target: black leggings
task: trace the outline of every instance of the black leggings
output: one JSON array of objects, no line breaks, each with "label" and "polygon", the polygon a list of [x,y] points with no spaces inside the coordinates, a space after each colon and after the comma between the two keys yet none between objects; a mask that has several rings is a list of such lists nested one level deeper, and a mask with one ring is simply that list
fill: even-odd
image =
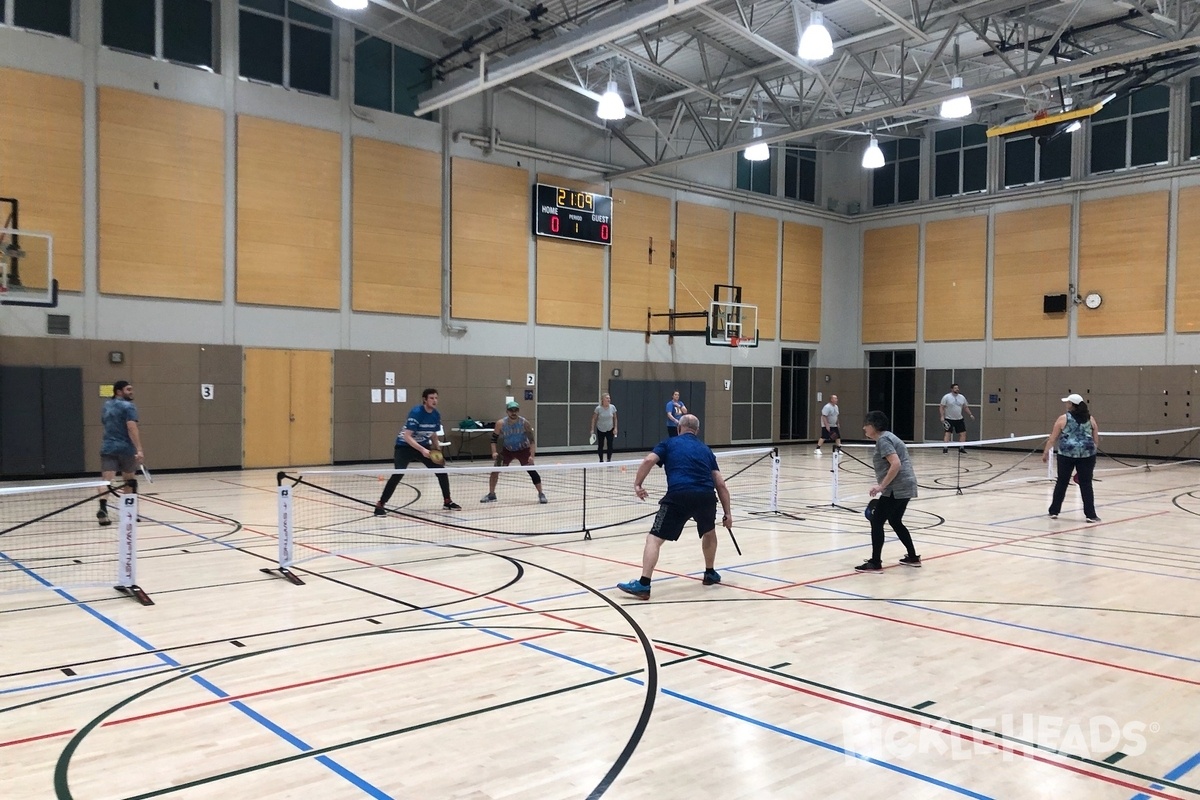
[{"label": "black leggings", "polygon": [[603,431],[596,429],[597,445],[597,453],[600,461],[604,463],[605,459],[604,455],[607,448],[607,460],[611,462],[614,448],[614,434],[613,430]]},{"label": "black leggings", "polygon": [[[412,461],[419,461],[428,468],[435,469],[439,466],[413,448],[406,445],[396,445],[394,452],[394,469],[406,469]],[[398,473],[390,476],[386,484],[378,504],[385,505],[390,500],[399,484],[403,478],[403,474]],[[443,495],[444,502],[449,502],[451,498],[448,477],[445,472],[438,472],[436,476]]]},{"label": "black leggings", "polygon": [[900,542],[905,546],[908,555],[916,556],[912,538],[902,519],[909,501],[908,498],[901,499],[881,494],[878,498],[878,503],[871,517],[872,556],[871,561],[880,562],[885,538],[884,526],[885,522],[891,526]]},{"label": "black leggings", "polygon": [[1049,512],[1052,516],[1060,513],[1071,477],[1073,471],[1078,473],[1078,484],[1086,519],[1097,519],[1094,502],[1093,477],[1096,460],[1095,454],[1084,458],[1078,458],[1057,454],[1056,458],[1057,476]]}]

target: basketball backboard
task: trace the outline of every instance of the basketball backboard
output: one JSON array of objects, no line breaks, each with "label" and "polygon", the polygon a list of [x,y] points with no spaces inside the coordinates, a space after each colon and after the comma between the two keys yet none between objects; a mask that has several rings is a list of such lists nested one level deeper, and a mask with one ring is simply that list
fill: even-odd
[{"label": "basketball backboard", "polygon": [[22,230],[14,227],[0,227],[0,305],[51,307],[57,306],[57,285],[53,273],[53,236],[47,233]]},{"label": "basketball backboard", "polygon": [[758,347],[757,305],[716,300],[710,304],[706,343],[712,346],[745,347]]}]

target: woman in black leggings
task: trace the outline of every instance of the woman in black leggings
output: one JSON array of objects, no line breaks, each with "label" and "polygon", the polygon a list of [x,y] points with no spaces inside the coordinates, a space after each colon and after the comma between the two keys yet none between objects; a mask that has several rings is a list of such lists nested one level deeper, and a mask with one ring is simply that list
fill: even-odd
[{"label": "woman in black leggings", "polygon": [[617,408],[612,404],[610,395],[606,393],[602,397],[600,405],[596,406],[591,422],[591,430],[595,433],[598,457],[601,463],[605,461],[605,452],[607,448],[607,461],[611,462],[614,445],[614,440],[618,434],[618,425]]}]

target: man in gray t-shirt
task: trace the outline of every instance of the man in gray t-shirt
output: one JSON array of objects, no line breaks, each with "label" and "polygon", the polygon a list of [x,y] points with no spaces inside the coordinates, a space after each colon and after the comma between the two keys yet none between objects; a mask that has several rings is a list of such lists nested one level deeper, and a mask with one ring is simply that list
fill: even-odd
[{"label": "man in gray t-shirt", "polygon": [[[943,396],[939,405],[939,414],[945,430],[943,454],[948,453],[948,445],[951,441],[951,433],[957,433],[961,444],[966,441],[966,427],[964,418],[964,413],[974,421],[974,416],[969,407],[967,399],[960,393],[958,384],[954,383],[951,387],[951,391]],[[966,448],[960,444],[960,453],[966,453]]]},{"label": "man in gray t-shirt", "polygon": [[868,507],[867,515],[871,525],[872,553],[871,558],[854,568],[857,572],[882,572],[881,552],[885,540],[884,523],[890,525],[908,552],[899,562],[906,566],[921,567],[921,559],[915,550],[911,536],[902,519],[909,501],[917,496],[918,486],[906,446],[899,438],[889,431],[890,421],[882,411],[870,411],[866,416],[863,428],[866,437],[876,442],[873,454],[873,463],[877,483],[869,488],[869,495],[874,498]]},{"label": "man in gray t-shirt", "polygon": [[817,456],[822,454],[821,446],[825,440],[831,441],[835,452],[840,450],[840,433],[838,425],[840,411],[838,405],[838,395],[831,395],[828,403],[821,410],[821,432],[814,452]]}]

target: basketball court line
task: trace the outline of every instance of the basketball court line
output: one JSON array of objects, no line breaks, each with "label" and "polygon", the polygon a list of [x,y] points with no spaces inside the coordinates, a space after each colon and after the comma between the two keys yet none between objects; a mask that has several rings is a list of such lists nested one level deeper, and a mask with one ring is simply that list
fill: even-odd
[{"label": "basketball court line", "polygon": [[1000,620],[917,604],[907,600],[884,598],[875,598],[871,596],[816,585],[813,589],[865,599],[877,599],[885,603],[932,613],[992,624],[1045,635],[1070,639],[1170,659],[1200,664],[1200,659],[1177,654],[1079,635],[1066,632],[1040,628],[1010,621]]},{"label": "basketball court line", "polygon": [[[149,652],[168,666],[181,667],[178,662],[114,620],[94,609],[87,603],[79,601],[62,589],[51,589],[69,600],[78,608],[129,641]],[[312,749],[305,743],[266,717],[243,705],[231,704],[249,718],[280,738],[296,747]],[[391,800],[391,798],[346,768],[331,759],[319,760],[328,769],[379,800]],[[193,682],[210,692],[221,696],[227,694],[214,684],[197,675],[189,675]],[[63,773],[61,779],[65,789],[67,776]],[[55,784],[59,785],[60,777],[56,769]],[[35,573],[30,572],[36,579],[41,580]]]}]

